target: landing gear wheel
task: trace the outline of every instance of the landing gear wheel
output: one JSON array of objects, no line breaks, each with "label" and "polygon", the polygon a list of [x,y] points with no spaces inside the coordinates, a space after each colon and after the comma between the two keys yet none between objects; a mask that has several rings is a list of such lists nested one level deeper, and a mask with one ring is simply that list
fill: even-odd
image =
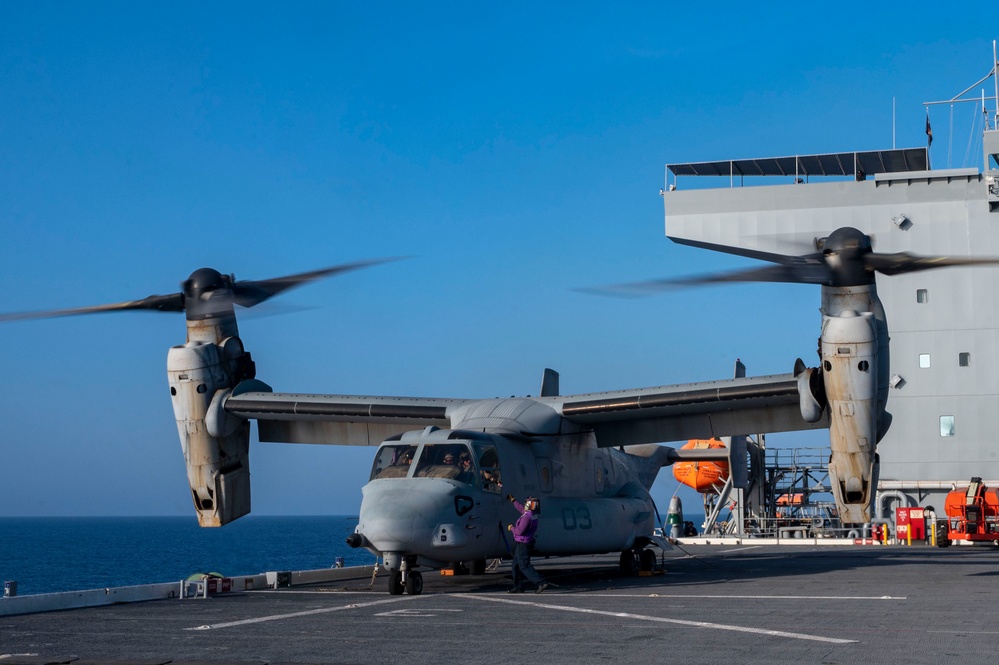
[{"label": "landing gear wheel", "polygon": [[626,550],[621,553],[620,558],[620,571],[623,576],[628,577],[636,576],[638,569],[638,562],[637,557],[634,552],[630,550]]},{"label": "landing gear wheel", "polygon": [[644,572],[652,572],[656,570],[657,564],[655,552],[649,549],[642,549],[640,553],[640,570]]},{"label": "landing gear wheel", "polygon": [[404,589],[403,585],[401,572],[398,571],[390,572],[388,584],[388,588],[390,595],[401,595]]},{"label": "landing gear wheel", "polygon": [[408,575],[405,584],[405,590],[408,595],[421,595],[423,588],[423,581],[422,574],[418,571],[411,571]]},{"label": "landing gear wheel", "polygon": [[471,561],[471,574],[476,575],[481,575],[485,574],[486,568],[486,560],[482,559]]}]

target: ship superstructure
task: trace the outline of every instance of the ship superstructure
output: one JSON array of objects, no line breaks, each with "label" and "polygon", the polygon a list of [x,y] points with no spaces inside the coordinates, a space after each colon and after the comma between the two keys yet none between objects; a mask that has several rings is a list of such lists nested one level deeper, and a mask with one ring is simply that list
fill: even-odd
[{"label": "ship superstructure", "polygon": [[[836,228],[853,227],[876,238],[878,252],[978,257],[999,255],[999,111],[995,97],[983,95],[983,163],[981,168],[931,169],[928,147],[668,164],[664,199],[667,236],[678,243],[706,247],[737,247],[752,252],[787,254],[788,239],[820,242]],[[890,334],[890,388],[887,407],[894,419],[877,448],[880,461],[877,504],[890,497],[904,504],[942,507],[944,495],[973,476],[985,478],[988,485],[999,484],[999,327],[999,267],[977,267],[973,269],[943,269],[877,277],[877,287],[887,318]],[[685,188],[688,179],[714,176],[723,186]],[[993,67],[988,77],[996,87],[996,62]],[[966,91],[948,103],[961,102]]]}]

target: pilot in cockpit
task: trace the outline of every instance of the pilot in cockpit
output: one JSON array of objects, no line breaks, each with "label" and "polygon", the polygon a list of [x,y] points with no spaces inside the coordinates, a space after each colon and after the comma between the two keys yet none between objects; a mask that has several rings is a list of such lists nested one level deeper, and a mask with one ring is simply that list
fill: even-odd
[{"label": "pilot in cockpit", "polygon": [[491,448],[483,452],[479,460],[479,464],[482,481],[482,488],[487,491],[497,492],[503,487],[498,467],[498,461],[495,450]]},{"label": "pilot in cockpit", "polygon": [[474,470],[473,470],[471,457],[468,452],[460,452],[458,460],[458,466],[459,472],[455,479],[459,482],[471,484],[474,479]]},{"label": "pilot in cockpit", "polygon": [[414,450],[413,448],[408,448],[401,455],[395,465],[406,466],[410,466],[413,460]]}]

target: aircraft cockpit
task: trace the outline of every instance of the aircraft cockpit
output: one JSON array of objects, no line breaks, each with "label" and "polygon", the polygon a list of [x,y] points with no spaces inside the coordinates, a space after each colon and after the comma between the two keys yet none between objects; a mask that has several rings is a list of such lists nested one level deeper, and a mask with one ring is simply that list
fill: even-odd
[{"label": "aircraft cockpit", "polygon": [[377,451],[369,480],[393,478],[436,478],[453,480],[457,482],[481,487],[484,491],[499,493],[502,487],[498,456],[495,446],[484,444],[471,445],[461,442],[414,444],[399,443],[384,444]]},{"label": "aircraft cockpit", "polygon": [[412,445],[388,445],[380,447],[375,458],[370,480],[386,478],[404,478],[408,476],[417,448]]}]

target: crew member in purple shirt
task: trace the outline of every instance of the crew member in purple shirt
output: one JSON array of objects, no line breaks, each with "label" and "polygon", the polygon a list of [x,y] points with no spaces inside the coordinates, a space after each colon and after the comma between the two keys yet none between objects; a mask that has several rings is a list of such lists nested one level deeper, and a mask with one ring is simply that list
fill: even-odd
[{"label": "crew member in purple shirt", "polygon": [[508,530],[512,532],[515,542],[512,566],[512,575],[513,587],[509,593],[523,593],[523,578],[536,586],[535,593],[541,593],[552,584],[548,582],[535,570],[530,561],[530,554],[533,547],[537,531],[540,512],[540,506],[537,498],[531,497],[527,498],[523,504],[517,501],[513,495],[507,495],[507,499],[511,501],[521,514],[515,524],[508,526]]}]

